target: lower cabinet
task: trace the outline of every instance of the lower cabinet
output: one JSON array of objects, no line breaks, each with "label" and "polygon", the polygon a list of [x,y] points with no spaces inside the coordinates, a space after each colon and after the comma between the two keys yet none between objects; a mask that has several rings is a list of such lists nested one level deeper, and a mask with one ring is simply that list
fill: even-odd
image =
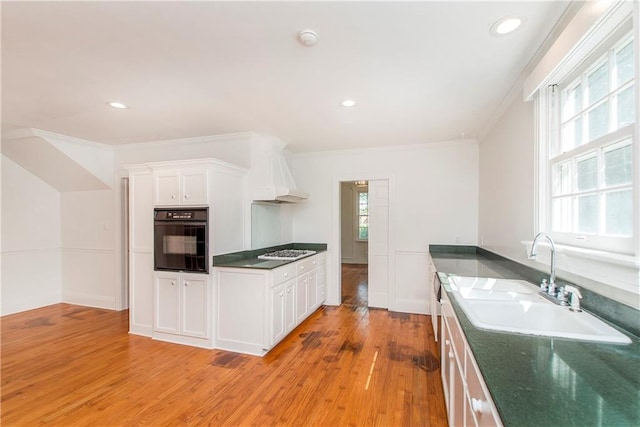
[{"label": "lower cabinet", "polygon": [[194,345],[207,348],[211,348],[210,318],[209,275],[204,275],[168,272],[155,272],[154,300],[155,298],[154,310],[153,337],[162,340]]},{"label": "lower cabinet", "polygon": [[296,325],[295,306],[295,288],[296,281],[293,280],[276,286],[271,289],[271,312],[272,322],[270,344],[273,345],[285,337]]},{"label": "lower cabinet", "polygon": [[447,295],[443,289],[441,303],[442,316],[441,329],[441,374],[449,425],[459,427],[502,426],[500,418],[485,385],[472,352],[467,343]]},{"label": "lower cabinet", "polygon": [[306,273],[302,276],[297,278],[296,281],[295,299],[296,299],[295,309],[296,315],[296,322],[299,323],[303,321],[307,317],[308,313],[307,297],[308,291],[308,277]]},{"label": "lower cabinet", "polygon": [[218,314],[215,344],[216,348],[257,355],[264,355],[310,315],[325,301],[326,287],[325,254],[321,253],[272,270],[263,270],[220,267],[214,268],[217,287]]}]

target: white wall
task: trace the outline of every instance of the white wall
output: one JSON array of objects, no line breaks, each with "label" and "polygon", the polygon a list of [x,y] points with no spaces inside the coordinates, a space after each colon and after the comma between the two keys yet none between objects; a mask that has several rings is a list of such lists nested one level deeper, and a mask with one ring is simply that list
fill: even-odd
[{"label": "white wall", "polygon": [[534,172],[535,164],[534,117],[533,102],[524,103],[519,96],[486,137],[480,141],[480,163],[479,172],[480,188],[479,219],[479,242],[481,246],[505,256],[520,260],[526,259],[526,249],[520,242],[534,239],[534,195],[535,179]]},{"label": "white wall", "polygon": [[338,305],[340,300],[339,276],[340,260],[340,236],[333,228],[339,227],[339,209],[340,181],[375,179],[390,179],[390,245],[392,253],[390,259],[390,309],[400,311],[428,312],[428,292],[427,253],[429,244],[477,244],[478,190],[478,146],[476,141],[466,140],[405,147],[294,155],[292,167],[298,186],[309,193],[309,200],[294,207],[293,240],[301,242],[328,242],[328,303]]},{"label": "white wall", "polygon": [[358,209],[357,196],[357,189],[354,182],[344,182],[341,186],[341,259],[343,263],[364,264],[368,264],[368,242],[357,240],[357,213]]},{"label": "white wall", "polygon": [[9,314],[60,302],[62,290],[61,275],[61,238],[60,215],[60,193],[52,187],[44,182],[3,155],[2,160],[2,254],[2,315]]},{"label": "white wall", "polygon": [[120,275],[116,273],[115,255],[114,190],[92,191],[67,192],[61,193],[62,270],[63,301],[67,303],[113,309],[116,308],[116,293],[119,289]]}]

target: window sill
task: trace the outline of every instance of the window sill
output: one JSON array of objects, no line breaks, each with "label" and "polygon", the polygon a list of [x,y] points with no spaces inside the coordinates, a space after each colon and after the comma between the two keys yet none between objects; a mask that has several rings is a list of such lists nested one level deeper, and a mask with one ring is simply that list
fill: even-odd
[{"label": "window sill", "polygon": [[[637,257],[609,252],[583,248],[572,246],[559,244],[555,244],[556,252],[571,257],[590,259],[605,263],[618,265],[623,267],[639,269],[640,267],[640,261]],[[533,243],[532,241],[522,241],[521,243],[526,246],[527,253],[530,253],[531,247]],[[539,245],[548,247],[550,246],[548,242],[539,242]]]}]

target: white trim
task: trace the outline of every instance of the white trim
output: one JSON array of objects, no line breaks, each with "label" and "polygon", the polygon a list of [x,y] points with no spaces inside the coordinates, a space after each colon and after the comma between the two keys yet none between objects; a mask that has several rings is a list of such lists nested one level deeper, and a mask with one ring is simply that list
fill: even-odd
[{"label": "white trim", "polygon": [[605,37],[609,33],[621,23],[631,16],[636,2],[621,0],[611,3],[600,1],[587,1],[572,20],[525,80],[523,90],[523,96],[525,101],[531,100],[535,94],[543,87],[556,79],[563,77],[580,64],[588,53],[594,50]]},{"label": "white trim", "polygon": [[[633,256],[597,250],[559,244],[555,244],[556,251],[559,253],[581,258],[598,260],[599,261],[631,268],[640,268],[640,260]],[[522,241],[521,243],[525,246],[529,253],[533,241]],[[540,246],[551,246],[547,243],[540,242]]]},{"label": "white trim", "polygon": [[[575,163],[575,159],[581,155],[596,150],[601,161],[599,153],[604,147],[637,135],[637,125],[631,124],[551,158],[549,156],[554,142],[560,145],[561,132],[559,99],[563,90],[573,85],[578,78],[583,82],[587,73],[606,60],[611,67],[612,50],[628,39],[629,29],[629,18],[632,11],[638,12],[630,2],[617,2],[592,25],[582,36],[576,46],[570,46],[570,58],[556,58],[560,66],[546,80],[553,83],[562,83],[562,87],[552,93],[550,89],[545,88],[537,91],[536,125],[537,163],[535,170],[536,175],[536,232],[550,230],[552,225],[552,165],[569,160]],[[632,237],[615,237],[603,235],[585,235],[575,232],[567,233],[551,232],[557,243],[567,248],[574,248],[567,254],[590,254],[601,262],[615,264],[618,256],[630,256],[635,259],[640,259],[638,220],[638,196],[640,159],[637,152],[640,145],[639,139],[632,139],[635,154],[634,165],[634,176],[632,184],[624,187],[633,188],[635,201],[634,212],[634,228]],[[586,108],[581,104],[575,116],[585,117],[584,121],[586,126],[586,113],[593,105]],[[609,99],[618,91],[631,83],[627,82],[614,90],[610,90],[604,99]],[[602,188],[598,187],[593,193],[599,195],[614,188]],[[636,85],[635,95],[638,96],[638,66],[633,80]],[[638,123],[639,111],[637,107],[635,123]],[[634,34],[638,32],[636,23],[632,30]],[[602,255],[611,252],[611,257]],[[602,222],[602,211],[598,217]],[[564,38],[568,37],[563,33],[560,39]],[[633,40],[637,44],[637,34]],[[573,186],[571,190],[575,194]]]},{"label": "white trim", "polygon": [[236,133],[222,134],[215,135],[195,137],[170,140],[165,140],[122,144],[114,146],[119,150],[133,150],[147,147],[152,148],[171,146],[178,146],[186,144],[205,144],[213,142],[227,142],[230,140],[250,140],[256,137],[260,137],[260,135],[254,132],[240,132]]},{"label": "white trim", "polygon": [[79,292],[67,291],[62,291],[62,302],[70,304],[92,307],[112,310],[116,310],[116,304],[115,297],[109,297]]},{"label": "white trim", "polygon": [[[442,148],[456,146],[478,145],[477,139],[457,139],[454,140],[430,142],[418,144],[411,144],[392,146],[379,146],[351,149],[345,149],[321,151],[298,153],[292,153],[293,158],[304,158],[311,157],[315,158],[322,157],[328,157],[348,155],[369,154],[373,152],[388,152],[417,150],[423,148]],[[363,176],[361,174],[352,176]],[[350,178],[346,181],[352,181]],[[354,181],[359,179],[352,179]]]},{"label": "white trim", "polygon": [[93,141],[55,133],[34,128],[23,128],[1,133],[4,140],[21,139],[35,137],[39,137],[46,140],[58,140],[79,145],[83,147],[89,146],[93,148],[111,152],[113,151],[114,147],[103,143]]}]

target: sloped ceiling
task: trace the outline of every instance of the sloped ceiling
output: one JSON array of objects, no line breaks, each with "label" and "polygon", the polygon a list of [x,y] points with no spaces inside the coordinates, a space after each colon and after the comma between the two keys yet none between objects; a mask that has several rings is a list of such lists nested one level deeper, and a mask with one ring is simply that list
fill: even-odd
[{"label": "sloped ceiling", "polygon": [[[472,137],[481,132],[569,3],[561,1],[441,2],[129,2],[104,1],[52,2],[2,2],[2,124],[25,128],[34,128],[113,145],[250,131],[278,136],[295,152],[420,143]],[[490,36],[490,25],[507,15],[523,18],[523,27],[507,37]],[[309,28],[319,33],[319,43],[311,48],[302,46],[296,38],[298,31]],[[122,101],[131,108],[119,111],[107,106],[106,101]],[[339,104],[344,98],[355,98],[357,105],[347,110]]]},{"label": "sloped ceiling", "polygon": [[[67,154],[41,136],[28,132],[22,132],[23,135],[11,138],[3,137],[2,144],[2,153],[12,160],[38,177],[42,180],[61,192],[76,191],[99,190],[109,189],[111,187],[102,181]],[[13,184],[8,182],[3,182],[3,186]],[[20,183],[13,183],[14,186]]]}]

